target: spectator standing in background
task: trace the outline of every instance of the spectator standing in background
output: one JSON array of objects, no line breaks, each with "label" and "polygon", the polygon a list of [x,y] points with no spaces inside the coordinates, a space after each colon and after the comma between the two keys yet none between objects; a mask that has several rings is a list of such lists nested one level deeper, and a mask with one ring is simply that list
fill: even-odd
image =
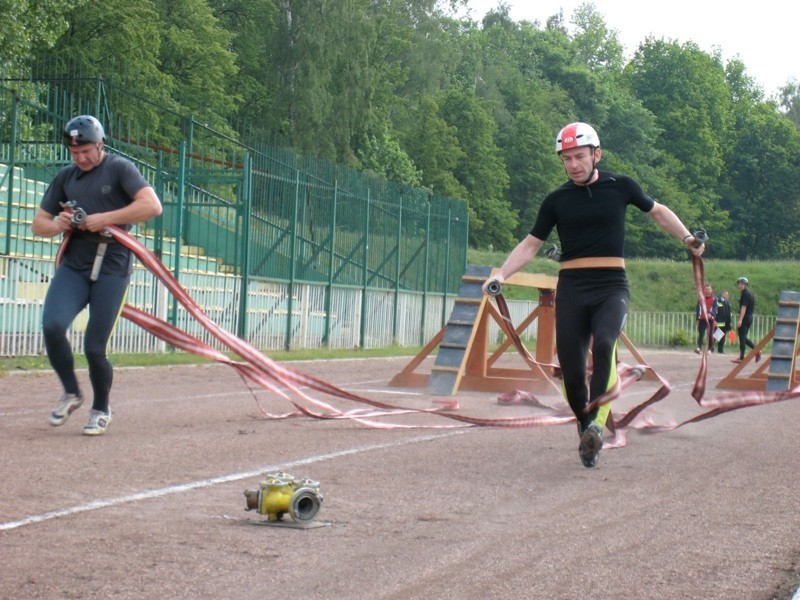
[{"label": "spectator standing in background", "polygon": [[724,354],[725,341],[729,331],[731,331],[731,309],[729,301],[729,292],[724,289],[716,300],[716,311],[717,327],[722,331],[723,335],[719,340],[717,344],[717,353]]},{"label": "spectator standing in background", "polygon": [[[737,284],[740,291],[739,314],[737,320],[737,330],[739,341],[739,358],[731,361],[735,363],[739,363],[743,361],[745,357],[746,348],[754,348],[755,346],[748,336],[753,319],[755,300],[754,295],[749,289],[749,280],[745,277],[741,277],[737,280]],[[755,361],[759,362],[761,358],[760,352],[756,352]]]},{"label": "spectator standing in background", "polygon": [[706,309],[708,319],[707,320],[703,310],[703,303],[698,301],[696,308],[697,332],[698,330],[697,346],[694,353],[700,354],[707,349],[709,353],[713,352],[714,339],[712,335],[716,327],[717,304],[711,284],[706,283],[704,286],[704,302]]}]

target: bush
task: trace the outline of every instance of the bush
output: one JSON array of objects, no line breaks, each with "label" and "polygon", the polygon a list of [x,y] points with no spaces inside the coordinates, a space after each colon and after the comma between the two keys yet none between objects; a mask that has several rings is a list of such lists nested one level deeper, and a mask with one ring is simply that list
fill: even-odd
[{"label": "bush", "polygon": [[668,343],[670,347],[686,347],[690,346],[693,342],[690,336],[686,331],[682,330],[675,330],[670,334],[668,339]]}]

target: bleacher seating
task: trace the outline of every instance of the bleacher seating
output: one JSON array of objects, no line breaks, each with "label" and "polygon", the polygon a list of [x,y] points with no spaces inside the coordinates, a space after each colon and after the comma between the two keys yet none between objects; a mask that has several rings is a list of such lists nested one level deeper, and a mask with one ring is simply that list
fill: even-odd
[{"label": "bleacher seating", "polygon": [[[7,165],[0,163],[0,253],[22,258],[54,258],[61,238],[48,239],[34,236],[30,229],[30,223],[37,210],[42,197],[47,187],[47,183],[26,177],[22,169],[15,167],[10,172]],[[219,260],[213,257],[207,256],[203,248],[183,245],[181,249],[180,263],[177,270],[184,272],[217,274],[225,271]],[[171,269],[175,268],[174,248],[176,247],[175,238],[161,237],[161,261]],[[150,223],[144,226],[135,226],[133,232],[149,249],[154,250],[156,246],[156,232]]]}]

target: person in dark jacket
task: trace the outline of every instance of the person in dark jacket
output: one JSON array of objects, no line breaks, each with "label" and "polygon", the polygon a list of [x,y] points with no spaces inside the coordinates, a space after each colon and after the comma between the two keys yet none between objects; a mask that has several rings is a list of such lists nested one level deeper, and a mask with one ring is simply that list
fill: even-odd
[{"label": "person in dark jacket", "polygon": [[727,336],[731,330],[731,309],[729,301],[729,292],[724,289],[716,300],[716,312],[717,326],[721,331],[723,335],[719,339],[717,343],[717,352],[724,355],[724,348]]},{"label": "person in dark jacket", "polygon": [[707,314],[707,320],[703,310],[703,305],[699,300],[696,307],[696,316],[698,336],[695,353],[700,354],[706,349],[709,353],[713,352],[714,341],[713,334],[716,328],[717,307],[716,298],[713,293],[713,289],[711,284],[706,283],[704,286],[704,302]]}]

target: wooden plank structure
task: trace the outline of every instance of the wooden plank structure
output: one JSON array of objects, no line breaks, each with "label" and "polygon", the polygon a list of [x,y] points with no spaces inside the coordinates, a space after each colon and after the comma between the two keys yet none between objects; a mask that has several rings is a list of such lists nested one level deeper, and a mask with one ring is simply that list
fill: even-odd
[{"label": "wooden plank structure", "polygon": [[[498,310],[482,290],[482,285],[494,271],[492,267],[470,265],[464,273],[449,321],[406,367],[393,377],[388,385],[396,387],[426,387],[431,395],[452,396],[460,389],[504,392],[521,389],[535,393],[553,389],[560,393],[560,385],[553,381],[553,368],[541,365],[552,365],[555,357],[555,294],[557,277],[539,274],[518,273],[507,279],[504,285],[514,285],[538,289],[539,304],[515,329],[519,336],[536,321],[537,325],[536,348],[533,361],[521,357],[527,368],[500,367],[496,364],[513,342],[507,337],[493,352],[489,354],[489,319],[493,319],[499,324],[503,320]],[[438,347],[436,359],[429,374],[416,372],[419,366]],[[640,364],[648,364],[626,336],[622,334],[620,339]],[[648,370],[644,379],[657,379],[655,374]]]},{"label": "wooden plank structure", "polygon": [[[516,329],[520,334],[538,319],[536,362],[528,362],[529,369],[500,368],[493,366],[512,342],[508,340],[490,355],[488,351],[490,317],[500,324],[502,317],[482,290],[482,285],[494,271],[492,267],[469,265],[463,276],[450,318],[445,326],[421,351],[414,359],[389,382],[390,387],[426,387],[432,395],[453,395],[460,389],[484,391],[507,391],[520,388],[541,392],[551,386],[550,376],[538,363],[551,364],[554,356],[554,299],[557,277],[524,273],[518,273],[506,280],[506,284],[539,288],[539,305]],[[420,364],[437,348],[436,360],[429,374],[415,372]]]},{"label": "wooden plank structure", "polygon": [[[778,311],[775,326],[751,351],[742,362],[737,364],[716,386],[721,389],[763,391],[781,391],[800,385],[800,373],[797,368],[800,346],[797,341],[800,330],[800,292],[790,291],[782,291],[779,297]],[[756,357],[770,341],[773,341],[772,352],[754,372],[748,376],[739,375],[750,362],[754,361]]]}]

